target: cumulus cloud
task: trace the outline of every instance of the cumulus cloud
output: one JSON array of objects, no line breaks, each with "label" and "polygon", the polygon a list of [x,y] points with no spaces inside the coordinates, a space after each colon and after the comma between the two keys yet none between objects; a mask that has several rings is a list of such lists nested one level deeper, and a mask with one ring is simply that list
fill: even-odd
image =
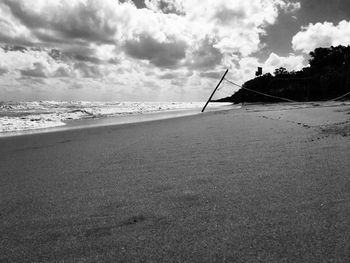
[{"label": "cumulus cloud", "polygon": [[185,58],[186,50],[186,43],[182,41],[176,42],[159,42],[150,36],[140,36],[139,40],[131,40],[126,42],[124,46],[126,53],[130,56],[134,58],[146,60],[158,67],[174,67],[178,65],[181,60]]},{"label": "cumulus cloud", "polygon": [[269,57],[262,66],[269,72],[273,72],[276,68],[284,67],[289,71],[296,70],[300,70],[305,66],[305,59],[303,56],[299,55],[291,55],[287,57],[279,56],[275,53],[271,53]]},{"label": "cumulus cloud", "polygon": [[54,72],[53,77],[62,78],[69,77],[73,77],[75,76],[74,72],[70,67],[66,66],[61,66]]},{"label": "cumulus cloud", "polygon": [[288,2],[280,1],[279,4],[281,9],[285,11],[287,13],[294,13],[300,9],[301,8],[301,4],[298,2]]},{"label": "cumulus cloud", "polygon": [[221,63],[222,60],[224,55],[221,53],[219,49],[214,46],[214,40],[211,40],[207,37],[192,47],[192,48],[189,53],[187,64],[189,68],[196,69],[203,69],[214,68]]},{"label": "cumulus cloud", "polygon": [[0,38],[1,42],[12,44],[21,45],[30,44],[33,40],[32,34],[30,29],[29,29],[19,21],[14,18],[9,7],[2,1],[0,4]]},{"label": "cumulus cloud", "polygon": [[113,42],[117,31],[117,26],[115,14],[113,10],[115,6],[111,0],[101,1],[88,0],[86,1],[49,1],[39,0],[32,2],[21,0],[3,0],[3,2],[9,9],[14,17],[23,25],[32,30],[33,35],[40,39],[42,38],[45,40],[44,36],[48,37],[53,36],[66,40],[87,40],[97,42]]},{"label": "cumulus cloud", "polygon": [[102,71],[100,67],[96,65],[90,65],[86,63],[80,62],[79,63],[75,63],[74,67],[81,77],[86,78],[101,78],[103,75]]},{"label": "cumulus cloud", "polygon": [[[33,43],[52,44],[60,45],[64,49],[64,44],[84,46],[107,44],[118,46],[126,43],[136,45],[137,41],[147,41],[148,45],[154,44],[156,48],[160,43],[190,45],[207,38],[213,39],[212,44],[223,53],[229,53],[236,52],[246,56],[257,50],[259,43],[259,34],[264,32],[264,26],[274,23],[278,15],[278,9],[287,9],[292,5],[280,0],[253,0],[246,2],[235,0],[201,1],[165,0],[126,1],[104,0],[52,1],[38,0],[30,3],[24,0],[4,0],[1,9],[3,13],[8,12],[6,23],[9,30],[1,32],[11,32],[6,38],[21,37]],[[16,32],[20,29],[24,32]],[[5,35],[2,40],[6,40]]]},{"label": "cumulus cloud", "polygon": [[130,3],[134,5],[138,8],[143,9],[141,8],[146,8],[145,1],[146,0],[119,0],[120,3]]},{"label": "cumulus cloud", "polygon": [[8,69],[1,67],[0,68],[0,76],[6,74],[8,71]]},{"label": "cumulus cloud", "polygon": [[[157,12],[161,12],[166,14],[171,13],[180,15],[184,14],[184,9],[182,3],[184,1],[178,0],[144,0],[144,3],[145,7]],[[134,1],[137,6],[137,4],[136,3],[141,1]]]},{"label": "cumulus cloud", "polygon": [[179,74],[175,72],[169,72],[171,73],[166,73],[159,76],[159,79],[173,79],[177,78]]},{"label": "cumulus cloud", "polygon": [[222,72],[218,71],[220,72],[216,71],[208,71],[206,72],[202,72],[201,71],[200,76],[206,78],[218,79],[222,76]]},{"label": "cumulus cloud", "polygon": [[260,61],[255,57],[248,57],[242,58],[239,62],[237,66],[233,67],[229,74],[230,78],[237,82],[241,84],[246,81],[255,77],[255,73],[258,67],[263,67],[263,74],[268,73],[272,73],[278,68],[283,67],[290,71],[295,70],[299,70],[306,66],[306,62],[304,56],[300,55],[295,55],[291,54],[288,56],[280,56],[274,53],[271,53],[268,58],[264,61]]},{"label": "cumulus cloud", "polygon": [[293,37],[292,43],[294,50],[298,50],[307,53],[313,50],[318,47],[325,47],[341,45],[346,45],[346,46],[350,44],[350,21],[342,20],[338,25],[328,22],[321,23],[311,24],[305,27]]},{"label": "cumulus cloud", "polygon": [[[280,12],[293,13],[301,6],[297,3],[284,0],[252,0],[248,1],[232,0],[102,0],[66,0],[56,1],[38,0],[34,1],[20,0],[2,0],[0,4],[0,44],[11,46],[24,46],[23,50],[13,48],[8,50],[0,49],[0,66],[10,72],[18,72],[23,77],[35,79],[44,78],[48,81],[57,81],[64,86],[63,78],[70,78],[91,84],[85,86],[98,85],[98,81],[108,81],[112,87],[117,83],[130,83],[127,87],[142,81],[146,87],[155,88],[144,81],[143,77],[155,78],[162,81],[160,87],[171,85],[180,86],[186,84],[196,86],[202,77],[209,79],[215,77],[223,66],[236,67],[242,77],[248,75],[240,67],[257,67],[258,61],[253,59],[248,63],[249,59],[261,46],[260,36],[264,33],[267,26],[275,23]],[[179,71],[173,75],[166,70],[170,69]],[[150,70],[154,73],[146,75]],[[117,88],[124,88],[121,84]]]},{"label": "cumulus cloud", "polygon": [[[64,59],[59,51],[54,49],[38,48],[27,48],[19,46],[7,46],[1,47],[0,45],[0,67],[13,75],[15,77],[36,79],[41,78],[70,78],[78,76],[80,68],[74,68],[74,64],[79,64],[78,62],[68,61],[64,61]],[[85,77],[89,73],[82,73],[81,75]],[[20,74],[18,77],[16,73]]]},{"label": "cumulus cloud", "polygon": [[42,71],[45,67],[45,71],[51,72],[57,69],[58,67],[64,64],[52,58],[50,54],[50,50],[46,49],[30,48],[16,46],[8,47],[10,46],[0,47],[0,66],[7,68],[9,71],[24,70],[25,73],[27,69],[28,70],[36,70],[37,72]]},{"label": "cumulus cloud", "polygon": [[77,90],[85,88],[84,87],[84,85],[80,83],[72,83],[74,84],[70,84],[68,87],[68,89]]},{"label": "cumulus cloud", "polygon": [[29,69],[25,69],[20,71],[22,75],[22,76],[33,77],[42,78],[46,78],[48,77],[48,73],[46,68],[42,63],[38,62],[33,64],[33,68]]}]

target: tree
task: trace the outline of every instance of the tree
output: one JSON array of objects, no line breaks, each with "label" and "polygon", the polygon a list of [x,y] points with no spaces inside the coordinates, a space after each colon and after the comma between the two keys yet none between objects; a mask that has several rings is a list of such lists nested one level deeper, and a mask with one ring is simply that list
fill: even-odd
[{"label": "tree", "polygon": [[[283,66],[274,70],[274,76],[268,73],[245,82],[243,86],[246,90],[241,89],[231,96],[229,100],[236,103],[241,103],[244,95],[245,102],[277,102],[282,100],[263,95],[262,93],[277,97],[281,97],[297,101],[324,100],[328,100],[350,92],[350,46],[332,46],[328,48],[317,48],[310,53],[310,66],[306,67],[299,71],[288,72]],[[350,99],[349,95],[343,99]]]},{"label": "tree", "polygon": [[276,77],[281,76],[285,76],[289,74],[289,72],[285,69],[287,68],[281,67],[277,69],[275,69],[274,74]]}]

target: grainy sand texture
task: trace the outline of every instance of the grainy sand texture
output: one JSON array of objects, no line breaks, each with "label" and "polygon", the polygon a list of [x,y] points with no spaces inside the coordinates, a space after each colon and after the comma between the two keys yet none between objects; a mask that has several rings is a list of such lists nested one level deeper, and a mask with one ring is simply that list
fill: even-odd
[{"label": "grainy sand texture", "polygon": [[241,109],[206,113],[194,116],[140,123],[4,138],[0,138],[0,262],[350,262],[350,104],[315,104],[245,105]]}]

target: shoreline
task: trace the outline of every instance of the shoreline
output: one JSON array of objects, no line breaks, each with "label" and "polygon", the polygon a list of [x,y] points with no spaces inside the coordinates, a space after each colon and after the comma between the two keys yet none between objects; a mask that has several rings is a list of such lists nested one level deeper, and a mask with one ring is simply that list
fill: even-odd
[{"label": "shoreline", "polygon": [[[158,112],[135,113],[129,115],[113,116],[109,116],[97,118],[88,118],[68,121],[64,121],[65,125],[53,127],[35,129],[31,129],[19,131],[11,132],[6,132],[0,133],[0,138],[14,137],[35,134],[39,134],[57,132],[71,130],[82,129],[86,129],[96,127],[101,127],[117,125],[121,125],[135,123],[139,123],[159,120],[176,118],[200,114],[201,108],[197,108],[193,109],[171,110],[166,111]],[[220,111],[222,110],[237,109],[241,107],[233,105],[223,105],[219,107],[217,106],[212,108],[208,107],[206,112]]]},{"label": "shoreline", "polygon": [[[194,115],[201,114],[201,108],[197,108],[195,109],[172,110],[160,112],[148,112],[140,114],[134,114],[119,116],[109,116],[97,118],[88,118],[69,121],[65,121],[65,125],[61,126],[26,130],[11,132],[6,132],[0,133],[0,139],[5,138],[22,136],[34,134],[40,134],[65,131],[80,129],[87,129],[97,127],[101,127],[117,125],[122,125],[134,123],[139,123],[159,120],[176,118]],[[330,102],[316,101],[311,102],[300,102],[292,103],[288,102],[272,103],[252,103],[238,104],[224,105],[219,107],[207,108],[205,112],[224,111],[232,109],[235,110],[243,108],[247,110],[251,107],[258,109],[264,109],[271,108],[271,110],[282,110],[286,110],[299,108],[329,107],[345,106],[350,105],[349,101]]]}]

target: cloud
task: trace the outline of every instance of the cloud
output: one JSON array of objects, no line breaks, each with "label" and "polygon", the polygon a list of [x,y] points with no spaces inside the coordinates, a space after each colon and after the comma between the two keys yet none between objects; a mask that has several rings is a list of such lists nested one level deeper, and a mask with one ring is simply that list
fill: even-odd
[{"label": "cloud", "polygon": [[298,11],[301,7],[301,4],[298,2],[288,2],[280,1],[279,4],[280,7],[284,12],[289,13],[294,13]]},{"label": "cloud", "polygon": [[68,89],[75,90],[83,89],[84,87],[85,86],[81,83],[73,83],[69,85],[68,88]]},{"label": "cloud", "polygon": [[150,36],[142,36],[137,40],[131,40],[126,42],[124,46],[125,52],[130,56],[137,59],[148,60],[152,64],[156,66],[161,67],[169,68],[177,66],[181,60],[185,58],[187,46],[185,42],[181,41],[165,42],[160,42]]},{"label": "cloud", "polygon": [[[144,0],[144,3],[145,7],[157,12],[161,12],[167,14],[172,14],[183,15],[184,13],[182,2],[181,0]],[[133,1],[136,2],[138,1]]]},{"label": "cloud", "polygon": [[116,17],[113,10],[115,6],[111,0],[99,1],[90,0],[82,1],[50,1],[38,0],[34,2],[30,2],[22,0],[3,0],[3,3],[7,6],[14,17],[21,22],[22,25],[32,30],[33,35],[39,39],[46,41],[48,37],[58,37],[70,42],[73,40],[87,40],[97,42],[114,42],[115,37],[117,30]]},{"label": "cloud", "polygon": [[223,0],[213,1],[203,1],[195,0],[184,2],[184,8],[186,15],[198,28],[198,32],[205,32],[206,36],[201,36],[202,39],[208,38],[212,40],[213,46],[223,54],[235,53],[246,56],[258,50],[260,42],[259,35],[264,33],[264,27],[268,24],[273,24],[276,20],[278,14],[277,3],[274,1],[265,1],[253,0],[248,2]]},{"label": "cloud", "polygon": [[136,8],[140,9],[145,8],[147,7],[145,3],[145,0],[119,0],[120,3],[130,3],[136,6]]},{"label": "cloud", "polygon": [[222,60],[224,55],[221,53],[219,49],[215,47],[213,41],[215,40],[211,40],[207,37],[201,41],[196,45],[193,48],[190,53],[187,64],[189,68],[194,69],[203,69],[214,68],[221,63]]},{"label": "cloud", "polygon": [[173,79],[172,81],[171,79],[171,84],[175,86],[182,87],[184,87],[187,80],[185,79]]},{"label": "cloud", "polygon": [[166,73],[164,74],[160,76],[159,75],[159,79],[174,79],[179,77],[179,74],[177,73]]},{"label": "cloud", "polygon": [[294,50],[302,51],[308,53],[318,47],[325,47],[341,45],[346,45],[346,46],[350,44],[350,21],[342,20],[338,25],[328,22],[321,23],[311,24],[305,27],[293,37],[292,44]]},{"label": "cloud", "polygon": [[22,76],[30,77],[41,78],[46,78],[48,77],[48,73],[46,68],[42,63],[38,62],[33,64],[34,68],[30,69],[20,70]]},{"label": "cloud", "polygon": [[8,71],[9,70],[3,67],[0,67],[0,76],[6,74]]},{"label": "cloud", "polygon": [[60,78],[71,77],[75,77],[75,72],[69,67],[65,66],[61,66],[54,72],[53,77]]},{"label": "cloud", "polygon": [[79,74],[81,77],[86,78],[101,78],[103,77],[103,73],[100,67],[96,65],[90,65],[86,63],[80,62],[76,63],[75,62],[74,68]]},{"label": "cloud", "polygon": [[27,41],[50,45],[54,44],[62,46],[74,43],[79,46],[88,46],[92,43],[97,45],[108,44],[117,46],[141,39],[146,36],[160,43],[169,43],[175,40],[179,43],[185,43],[189,45],[208,38],[212,39],[215,46],[223,53],[237,52],[245,56],[257,50],[259,46],[259,34],[263,34],[265,25],[275,23],[280,9],[290,9],[291,4],[281,0],[253,0],[243,3],[237,0],[200,1],[170,0],[122,1],[111,0],[97,1],[98,0],[54,1],[39,0],[30,3],[24,0],[3,0],[2,9],[9,13],[6,17],[9,29],[2,32],[13,32],[13,35],[3,36],[3,40],[16,37],[20,37]]},{"label": "cloud", "polygon": [[[8,49],[0,48],[0,66],[8,71],[0,76],[10,82],[9,75],[16,79],[20,73],[24,78],[45,79],[49,86],[68,87],[65,79],[70,78],[77,83],[84,83],[84,87],[98,86],[107,89],[111,87],[122,90],[146,81],[159,81],[161,91],[170,85],[181,86],[188,85],[187,91],[191,94],[199,94],[224,66],[236,69],[242,79],[255,70],[253,57],[262,45],[260,38],[264,33],[267,26],[276,23],[278,16],[281,12],[293,13],[301,7],[297,3],[284,0],[252,0],[248,1],[232,0],[108,0],[62,0],[58,1],[38,0],[34,1],[20,0],[2,0],[0,4],[0,43]],[[147,87],[155,89],[154,85],[146,85],[142,94],[147,94]],[[196,92],[190,91],[194,86]],[[177,72],[169,72],[170,69]],[[185,93],[180,94],[185,97]]]},{"label": "cloud", "polygon": [[10,71],[33,69],[33,66],[37,65],[40,68],[39,64],[46,65],[51,68],[56,66],[57,64],[48,54],[46,51],[38,49],[33,49],[21,47],[12,46],[12,47],[7,46],[1,47],[0,45],[0,66],[4,66]]},{"label": "cloud", "polygon": [[27,48],[19,46],[0,46],[0,68],[6,68],[7,72],[10,72],[15,78],[19,77],[15,73],[21,74],[20,75],[25,78],[51,78],[60,77],[74,77],[75,75],[73,70],[72,65],[62,60],[62,56],[57,50],[38,48]]},{"label": "cloud", "polygon": [[11,44],[20,45],[27,45],[31,43],[33,39],[30,29],[29,29],[19,21],[12,16],[10,8],[6,5],[4,1],[0,1],[0,42]]},{"label": "cloud", "polygon": [[277,68],[283,67],[290,71],[295,70],[300,70],[305,66],[305,60],[304,56],[296,55],[290,55],[287,57],[279,56],[275,53],[271,53],[269,57],[265,62],[263,66],[267,72],[272,72]]},{"label": "cloud", "polygon": [[205,72],[201,72],[200,75],[201,77],[215,79],[220,79],[221,75],[222,77],[222,72],[220,71],[221,72],[215,71],[209,71]]},{"label": "cloud", "polygon": [[232,68],[229,72],[230,78],[237,82],[241,84],[246,81],[255,77],[255,73],[258,67],[263,67],[263,74],[268,73],[273,73],[276,68],[283,67],[290,71],[295,70],[299,70],[306,66],[305,64],[305,60],[304,56],[291,54],[288,56],[280,56],[272,52],[266,60],[261,62],[257,58],[253,57],[248,57],[242,58],[237,66]]},{"label": "cloud", "polygon": [[151,80],[144,80],[142,83],[142,85],[149,88],[153,90],[158,90],[162,87],[155,81]]},{"label": "cloud", "polygon": [[104,62],[96,53],[96,48],[94,48],[90,46],[88,47],[84,46],[72,45],[73,46],[66,47],[64,48],[63,57],[60,57],[64,59],[69,59],[74,61],[85,62],[90,62],[94,64],[101,64]]}]

